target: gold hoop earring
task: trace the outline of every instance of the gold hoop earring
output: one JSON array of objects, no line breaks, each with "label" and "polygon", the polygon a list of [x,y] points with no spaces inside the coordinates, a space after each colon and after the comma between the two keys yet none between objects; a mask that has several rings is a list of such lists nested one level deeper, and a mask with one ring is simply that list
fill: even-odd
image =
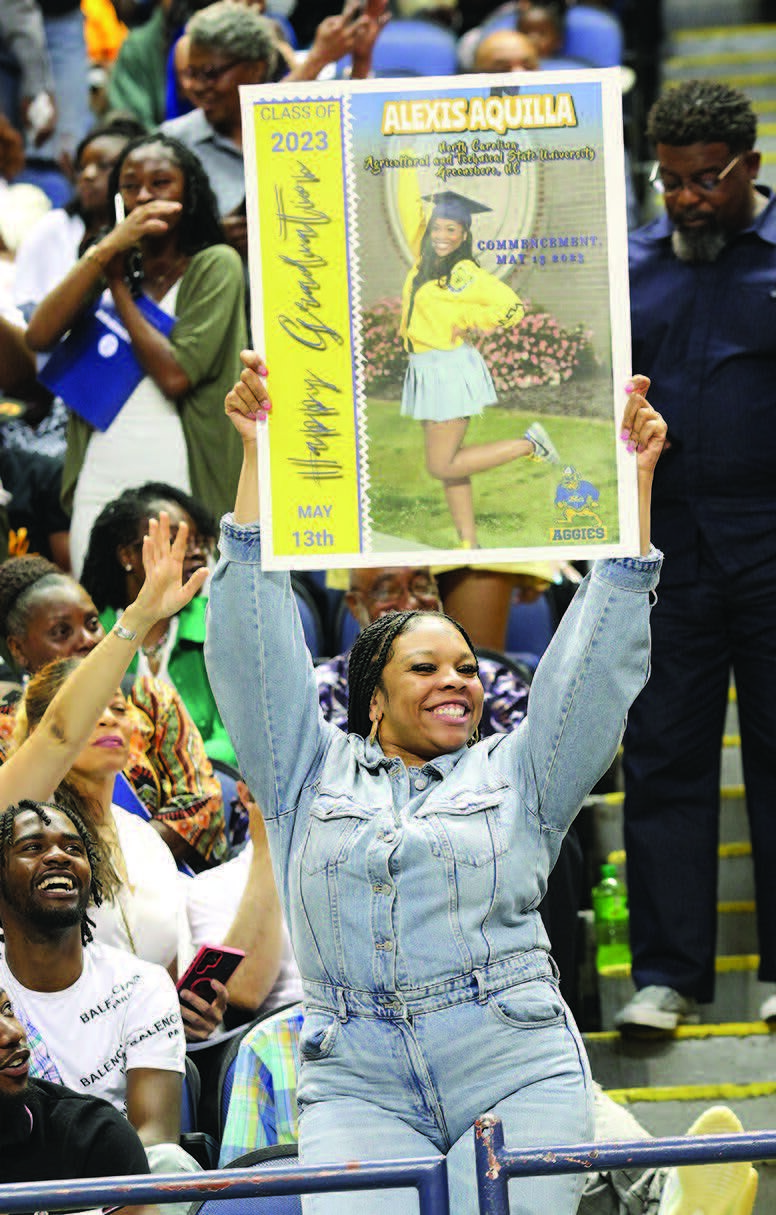
[{"label": "gold hoop earring", "polygon": [[374,744],[378,741],[379,719],[373,720],[368,740],[370,743]]}]

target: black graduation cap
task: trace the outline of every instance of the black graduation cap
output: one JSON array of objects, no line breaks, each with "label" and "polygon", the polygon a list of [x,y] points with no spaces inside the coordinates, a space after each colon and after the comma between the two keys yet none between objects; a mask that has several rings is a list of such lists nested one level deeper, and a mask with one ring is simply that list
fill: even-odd
[{"label": "black graduation cap", "polygon": [[455,191],[445,190],[424,196],[424,200],[433,202],[434,208],[431,218],[445,218],[455,220],[470,229],[473,216],[478,213],[490,212],[492,208],[461,195]]}]

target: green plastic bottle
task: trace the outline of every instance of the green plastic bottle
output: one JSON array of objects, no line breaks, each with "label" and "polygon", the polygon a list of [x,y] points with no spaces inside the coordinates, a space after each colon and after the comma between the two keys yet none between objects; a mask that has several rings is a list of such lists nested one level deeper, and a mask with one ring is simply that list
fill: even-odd
[{"label": "green plastic bottle", "polygon": [[626,888],[624,883],[618,879],[616,865],[607,863],[601,866],[601,881],[592,889],[592,901],[596,931],[597,949],[596,960],[598,970],[611,965],[630,964],[631,960],[629,941],[629,919]]}]

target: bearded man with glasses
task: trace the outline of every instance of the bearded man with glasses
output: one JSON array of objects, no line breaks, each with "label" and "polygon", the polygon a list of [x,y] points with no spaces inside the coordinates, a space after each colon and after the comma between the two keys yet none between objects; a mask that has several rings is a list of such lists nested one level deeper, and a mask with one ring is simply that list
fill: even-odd
[{"label": "bearded man with glasses", "polygon": [[665,214],[631,236],[630,257],[633,363],[652,375],[651,399],[668,422],[668,443],[653,483],[653,538],[665,554],[659,601],[652,615],[652,675],[630,712],[625,741],[625,829],[635,996],[616,1016],[621,1033],[670,1034],[680,1023],[699,1020],[698,1006],[714,996],[721,745],[731,673],[736,684],[757,899],[762,1018],[776,1022],[776,746],[776,631],[774,627],[776,596],[776,427],[776,212],[770,190],[755,184],[760,165],[754,111],[746,96],[711,80],[687,82],[665,92],[649,112],[648,134],[658,156],[651,182],[665,200]]}]

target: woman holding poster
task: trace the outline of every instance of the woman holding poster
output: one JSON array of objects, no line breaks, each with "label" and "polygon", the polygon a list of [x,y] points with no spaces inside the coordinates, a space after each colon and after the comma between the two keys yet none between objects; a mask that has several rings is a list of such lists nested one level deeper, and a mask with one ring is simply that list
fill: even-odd
[{"label": "woman holding poster", "polygon": [[[477,1204],[473,1157],[473,1122],[488,1110],[502,1117],[509,1148],[587,1141],[592,1135],[592,1084],[580,1035],[562,998],[538,908],[565,832],[586,796],[616,752],[627,710],[648,676],[650,597],[659,575],[660,555],[649,547],[649,507],[653,470],[665,438],[665,423],[644,398],[648,380],[636,378],[624,413],[623,438],[638,455],[640,557],[598,561],[569,608],[535,676],[527,719],[513,733],[476,743],[483,696],[475,655],[462,628],[441,613],[408,610],[381,617],[360,634],[350,656],[349,734],[324,721],[288,574],[261,571],[256,426],[270,408],[258,355],[245,352],[242,379],[226,397],[226,410],[243,440],[244,462],[234,513],[221,524],[220,561],[211,582],[206,656],[209,676],[242,770],[266,818],[273,863],[303,983],[305,1010],[298,1089],[301,1156],[305,1163],[421,1157],[438,1152],[447,1157],[453,1215],[475,1215]],[[583,1181],[578,1175],[511,1180],[513,1211],[573,1215]],[[319,1215],[401,1215],[418,1209],[415,1195],[404,1190],[305,1197],[304,1210]]]},{"label": "woman holding poster", "polygon": [[[468,331],[518,327],[525,313],[522,302],[509,286],[477,264],[472,249],[472,217],[491,208],[448,189],[421,198],[414,169],[404,170],[399,177],[398,202],[401,222],[416,261],[404,283],[400,333],[409,356],[402,394],[401,414],[423,422],[426,464],[429,474],[442,481],[449,511],[463,548],[478,548],[471,482],[471,476],[525,456],[558,464],[558,454],[540,423],[532,424],[523,436],[463,447],[470,419],[497,402],[496,388],[481,353],[465,339]],[[423,200],[434,204],[429,217]]]}]

